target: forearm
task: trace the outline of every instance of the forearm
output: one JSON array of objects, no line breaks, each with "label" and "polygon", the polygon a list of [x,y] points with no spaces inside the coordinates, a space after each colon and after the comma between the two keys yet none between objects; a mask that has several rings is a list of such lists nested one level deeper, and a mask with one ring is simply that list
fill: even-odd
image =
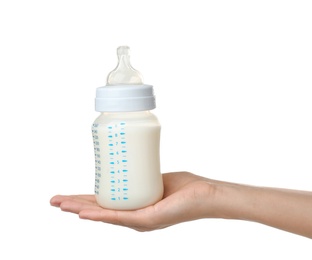
[{"label": "forearm", "polygon": [[256,187],[227,183],[219,183],[218,186],[220,202],[219,209],[220,217],[231,219],[236,219],[252,221],[260,223],[297,234],[312,238],[312,192],[299,191],[273,188]]}]

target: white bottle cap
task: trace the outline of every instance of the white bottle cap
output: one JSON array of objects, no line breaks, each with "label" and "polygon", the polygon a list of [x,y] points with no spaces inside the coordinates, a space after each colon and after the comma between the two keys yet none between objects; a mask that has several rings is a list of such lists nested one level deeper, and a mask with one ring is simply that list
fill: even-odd
[{"label": "white bottle cap", "polygon": [[125,46],[122,46],[117,49],[118,61],[118,65],[108,76],[107,81],[107,85],[102,87],[97,88],[96,93],[95,106],[95,110],[99,112],[125,112],[151,110],[156,107],[153,86],[143,84],[142,77],[139,72],[134,69],[130,64],[129,47]]}]

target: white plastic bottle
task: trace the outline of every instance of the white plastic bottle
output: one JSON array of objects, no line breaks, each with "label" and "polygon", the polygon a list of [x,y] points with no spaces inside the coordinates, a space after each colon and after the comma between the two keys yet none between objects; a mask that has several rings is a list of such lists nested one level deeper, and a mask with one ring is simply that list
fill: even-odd
[{"label": "white plastic bottle", "polygon": [[161,127],[156,117],[149,111],[156,107],[153,86],[143,84],[141,75],[138,71],[134,70],[130,64],[129,51],[129,47],[125,46],[121,46],[117,50],[119,62],[116,68],[108,75],[107,86],[97,88],[95,103],[95,109],[102,113],[95,121],[92,128],[95,156],[95,193],[96,199],[99,205],[105,208],[123,210],[132,210],[141,208],[155,203],[161,199],[163,195],[163,187],[162,176],[160,170],[160,159],[159,155],[160,133]]}]

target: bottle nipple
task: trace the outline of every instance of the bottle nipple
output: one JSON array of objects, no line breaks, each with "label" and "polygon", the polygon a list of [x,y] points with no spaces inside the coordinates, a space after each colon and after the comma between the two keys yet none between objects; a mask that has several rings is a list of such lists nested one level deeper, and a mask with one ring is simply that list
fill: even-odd
[{"label": "bottle nipple", "polygon": [[107,80],[107,85],[139,85],[143,84],[143,80],[141,74],[131,66],[130,61],[130,48],[127,46],[120,46],[117,50],[118,60],[118,64],[116,68],[112,71],[109,74]]}]

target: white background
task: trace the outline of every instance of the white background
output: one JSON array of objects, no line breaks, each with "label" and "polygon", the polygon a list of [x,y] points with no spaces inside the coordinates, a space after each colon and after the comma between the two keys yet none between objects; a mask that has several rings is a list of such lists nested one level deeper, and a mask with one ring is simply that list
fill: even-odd
[{"label": "white background", "polygon": [[49,199],[56,194],[93,193],[94,169],[91,124],[98,114],[94,110],[95,88],[105,85],[107,74],[117,65],[116,48],[120,45],[130,45],[132,65],[143,74],[146,83],[154,85],[157,98],[157,108],[155,112],[162,124],[161,157],[163,172],[185,170],[216,179],[256,185],[312,190],[312,122],[312,78],[312,6],[310,1],[197,1],[141,1],[137,0],[75,1],[64,0],[44,1],[12,1],[0,1],[0,94],[1,136],[0,190],[1,212],[0,219],[1,259],[137,259],[284,259],[312,259],[311,240],[256,223],[238,221],[206,219],[182,224],[158,231],[143,233],[107,224],[81,220],[76,215],[63,212],[49,205]]}]

